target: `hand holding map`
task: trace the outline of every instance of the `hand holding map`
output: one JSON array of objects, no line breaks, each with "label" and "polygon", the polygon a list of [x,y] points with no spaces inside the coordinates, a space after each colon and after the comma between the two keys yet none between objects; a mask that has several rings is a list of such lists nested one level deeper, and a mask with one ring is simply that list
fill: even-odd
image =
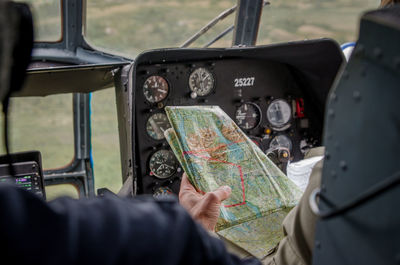
[{"label": "hand holding map", "polygon": [[263,258],[278,243],[282,236],[281,224],[284,217],[297,203],[301,195],[300,191],[292,181],[288,179],[238,127],[219,107],[209,106],[181,106],[179,107],[166,107],[166,112],[171,124],[171,128],[165,131],[165,136],[177,158],[187,174],[188,178],[197,190],[204,192],[214,191],[221,186],[227,185],[231,188],[232,194],[223,204],[220,208],[220,216],[215,229],[221,236],[243,248],[258,258]]},{"label": "hand holding map", "polygon": [[205,193],[207,194],[202,194],[195,190],[195,189],[189,181],[185,172],[182,177],[179,195],[179,200],[182,206],[191,214],[193,218],[201,223],[206,229],[210,231],[214,231],[216,226],[220,211],[221,202],[227,199],[231,194],[231,190],[229,186],[220,186],[217,190],[210,192]]}]

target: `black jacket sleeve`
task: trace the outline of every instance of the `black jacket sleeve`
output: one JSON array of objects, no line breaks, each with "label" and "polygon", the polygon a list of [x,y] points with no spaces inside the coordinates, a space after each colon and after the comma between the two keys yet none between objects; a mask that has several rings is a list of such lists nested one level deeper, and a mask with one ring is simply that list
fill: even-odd
[{"label": "black jacket sleeve", "polygon": [[177,202],[169,200],[159,201],[144,199],[125,200],[111,197],[101,199],[75,200],[67,198],[57,199],[51,203],[47,203],[29,192],[10,186],[0,186],[0,259],[8,264],[94,264],[98,265],[107,264],[138,264],[142,265],[151,264],[186,264],[190,265],[203,264],[259,264],[258,260],[241,260],[227,252],[222,242],[216,238],[212,237],[198,224],[194,222],[182,207]]}]

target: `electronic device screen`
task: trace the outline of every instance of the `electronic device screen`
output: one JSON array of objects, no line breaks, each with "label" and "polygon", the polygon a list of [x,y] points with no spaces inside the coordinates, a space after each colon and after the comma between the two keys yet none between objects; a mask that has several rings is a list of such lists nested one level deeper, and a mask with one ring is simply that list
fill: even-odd
[{"label": "electronic device screen", "polygon": [[5,183],[15,185],[18,187],[31,192],[44,199],[46,199],[46,196],[44,186],[44,180],[41,165],[40,153],[36,151],[28,152],[13,154],[11,154],[11,158],[12,164],[13,170],[7,162],[7,156],[0,156],[0,184]]}]

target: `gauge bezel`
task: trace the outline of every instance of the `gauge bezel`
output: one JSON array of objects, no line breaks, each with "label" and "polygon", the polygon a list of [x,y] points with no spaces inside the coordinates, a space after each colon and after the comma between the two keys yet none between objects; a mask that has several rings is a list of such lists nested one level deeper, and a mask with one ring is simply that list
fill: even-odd
[{"label": "gauge bezel", "polygon": [[165,115],[167,118],[168,121],[168,118],[164,110],[157,110],[159,111],[155,111],[148,114],[147,115],[145,119],[144,130],[145,128],[145,133],[148,137],[148,138],[152,140],[152,141],[159,142],[165,141],[165,135],[164,137],[160,139],[156,139],[149,135],[147,128],[147,124],[149,120],[152,116],[160,113]]},{"label": "gauge bezel", "polygon": [[[282,98],[277,98],[268,103],[267,106],[265,114],[266,116],[266,120],[270,127],[276,131],[283,131],[291,127],[291,125],[293,118],[293,112],[291,104],[286,99]],[[281,126],[274,125],[270,120],[268,116],[268,111],[270,106],[275,102],[277,102],[278,101],[282,101],[286,103],[289,107],[290,111],[290,116],[288,121]]]},{"label": "gauge bezel", "polygon": [[212,78],[213,82],[212,86],[208,93],[204,95],[201,95],[197,94],[197,98],[198,97],[206,97],[213,93],[215,91],[216,85],[216,79],[214,74],[208,67],[204,66],[194,68],[190,73],[187,81],[190,92],[195,92],[197,93],[197,91],[194,91],[191,85],[191,83],[190,81],[194,72],[200,69],[204,69],[209,73]]},{"label": "gauge bezel", "polygon": [[[148,171],[150,176],[154,177],[161,180],[166,180],[170,178],[175,175],[178,171],[179,166],[179,162],[176,158],[175,155],[172,150],[168,149],[160,148],[162,149],[158,149],[151,153],[149,157],[148,156],[147,169]],[[167,177],[161,177],[157,175],[156,174],[156,173],[151,170],[150,163],[152,157],[158,152],[160,152],[161,151],[165,151],[170,152],[173,156],[175,160],[175,169],[173,173]],[[151,171],[154,174],[150,174]]]},{"label": "gauge bezel", "polygon": [[280,134],[276,134],[272,136],[270,141],[268,142],[268,146],[267,150],[270,150],[271,148],[271,144],[273,140],[277,137],[282,136],[286,137],[290,142],[290,146],[289,151],[292,155],[292,153],[294,146],[294,140],[288,135],[284,133],[278,133]]},{"label": "gauge bezel", "polygon": [[[171,93],[172,89],[171,83],[170,83],[168,79],[165,75],[157,74],[159,73],[155,73],[147,76],[146,77],[143,82],[141,87],[142,89],[142,93],[146,102],[153,105],[156,105],[162,102],[167,100]],[[144,86],[146,82],[149,78],[150,78],[154,76],[163,78],[166,82],[168,87],[168,91],[166,96],[162,100],[154,102],[151,102],[146,96],[144,92]]]},{"label": "gauge bezel", "polygon": [[[241,103],[238,107],[236,107],[234,118],[235,118],[235,122],[239,128],[246,131],[250,131],[255,129],[259,127],[261,123],[263,116],[263,114],[260,106],[257,104],[253,102],[248,101],[248,102]],[[237,110],[242,106],[244,105],[247,104],[255,106],[259,113],[259,120],[256,126],[252,127],[254,128],[248,129],[244,128],[239,125],[236,118],[237,112]]]}]

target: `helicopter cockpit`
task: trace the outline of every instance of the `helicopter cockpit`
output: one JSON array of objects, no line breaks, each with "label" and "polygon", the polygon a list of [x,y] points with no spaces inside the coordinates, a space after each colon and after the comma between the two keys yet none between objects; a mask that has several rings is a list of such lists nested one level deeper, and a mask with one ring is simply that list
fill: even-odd
[{"label": "helicopter cockpit", "polygon": [[[300,160],[308,149],[321,144],[324,105],[326,96],[343,59],[337,43],[327,39],[300,41],[310,37],[337,37],[341,43],[356,40],[357,13],[367,8],[364,1],[354,3],[350,9],[343,3],[328,4],[316,7],[305,3],[271,3],[260,1],[256,3],[206,3],[195,8],[188,3],[180,11],[169,1],[148,6],[138,3],[110,3],[78,1],[32,1],[36,33],[32,60],[24,89],[15,95],[11,115],[12,151],[41,150],[44,167],[44,184],[51,199],[63,194],[75,197],[95,195],[95,188],[107,188],[116,193],[129,177],[137,193],[177,192],[182,171],[168,149],[162,135],[167,126],[162,108],[167,105],[220,105],[260,148],[285,171],[287,163]],[[329,15],[334,8],[352,10],[353,14],[345,15],[354,23],[343,30],[339,24],[329,32],[321,30],[320,36],[315,23],[319,16]],[[293,7],[303,8],[312,15],[308,21],[302,22],[296,17],[297,25],[286,25],[288,11]],[[127,57],[149,48],[180,46],[181,48],[145,52],[134,60]],[[128,12],[134,18],[126,25],[117,20],[117,15],[136,8],[140,11]],[[168,21],[146,24],[142,13],[155,13],[155,19]],[[147,41],[134,37],[147,27],[150,27]],[[96,46],[107,48],[125,56],[99,51]],[[23,131],[30,131],[31,141],[19,136]],[[278,43],[268,47],[249,48],[257,44],[268,44],[272,42]],[[181,18],[176,26],[170,27],[175,16]],[[69,156],[74,153],[71,163],[61,166]],[[185,23],[190,9],[194,20]],[[152,27],[162,27],[160,34],[155,36],[156,29]],[[370,1],[367,6],[376,7],[376,1]],[[318,58],[313,66],[309,64],[311,58]],[[188,49],[193,47],[204,46],[210,49]],[[36,118],[28,117],[27,113],[37,113]],[[296,43],[281,42],[296,39],[301,40]],[[114,86],[115,92],[102,89]],[[122,170],[122,178],[114,176]],[[188,31],[186,24],[194,29]],[[166,40],[158,41],[163,35]]]},{"label": "helicopter cockpit", "polygon": [[[284,173],[289,175],[289,167],[304,159],[310,149],[327,144],[325,175],[335,178],[349,169],[346,161],[338,159],[340,141],[332,142],[334,137],[327,130],[335,116],[334,110],[343,116],[343,110],[335,105],[337,94],[331,88],[341,84],[340,77],[347,78],[346,59],[342,49],[352,47],[358,38],[358,19],[363,11],[376,8],[379,4],[377,0],[299,1],[230,0],[226,1],[134,1],[37,0],[27,1],[31,7],[35,29],[35,40],[24,86],[13,94],[0,125],[6,127],[1,137],[6,139],[0,158],[0,182],[12,183],[48,201],[66,195],[74,198],[101,197],[109,194],[128,197],[145,194],[155,197],[170,195],[177,198],[184,170],[168,143],[164,132],[171,127],[165,109],[172,106],[217,106],[224,111],[240,130]],[[313,195],[315,200],[320,199],[322,208],[340,211],[323,199],[327,187],[323,184]],[[332,158],[331,154],[335,154],[340,174],[336,170],[326,171]],[[364,78],[370,66],[365,66],[358,72],[358,66],[350,65],[350,69]],[[372,51],[374,61],[384,57],[380,48],[367,48]],[[359,101],[361,92],[356,89],[350,97],[355,103]],[[319,225],[318,236],[324,237],[331,231]],[[322,222],[326,218],[309,198],[312,209],[320,215]],[[359,44],[355,52],[365,55],[365,48]],[[351,130],[348,122],[342,131]],[[213,160],[220,161],[217,153]]]}]

